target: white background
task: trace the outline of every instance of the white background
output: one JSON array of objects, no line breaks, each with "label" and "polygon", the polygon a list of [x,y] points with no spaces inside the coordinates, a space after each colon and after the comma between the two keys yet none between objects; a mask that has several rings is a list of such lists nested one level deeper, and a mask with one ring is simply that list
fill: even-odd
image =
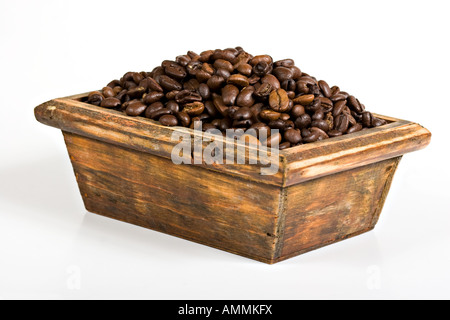
[{"label": "white background", "polygon": [[[449,125],[450,25],[448,1],[125,1],[20,1],[0,1],[0,77],[1,99],[0,136],[0,299],[450,299],[450,282]],[[164,59],[172,59],[188,50],[200,51],[240,45],[253,54],[270,54],[276,59],[291,57],[301,69],[358,97],[370,111],[417,122],[429,129],[434,135],[428,148],[403,156],[379,222],[374,231],[288,260],[271,266],[177,238],[87,213],[83,206],[61,134],[58,130],[42,125],[34,119],[33,108],[44,101],[100,88],[127,71],[150,71]]]}]

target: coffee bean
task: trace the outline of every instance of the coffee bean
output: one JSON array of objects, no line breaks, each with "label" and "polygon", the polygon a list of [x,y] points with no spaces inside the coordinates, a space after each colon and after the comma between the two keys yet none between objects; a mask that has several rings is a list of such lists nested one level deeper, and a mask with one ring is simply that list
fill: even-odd
[{"label": "coffee bean", "polygon": [[292,144],[296,144],[300,142],[301,142],[302,139],[300,130],[298,129],[289,129],[284,132],[284,139],[291,143]]},{"label": "coffee bean", "polygon": [[238,85],[236,86],[246,87],[249,85],[249,81],[247,77],[243,75],[238,74],[234,74],[230,76],[227,81],[229,84],[233,84]]},{"label": "coffee bean", "polygon": [[255,103],[255,99],[253,98],[253,94],[255,91],[254,87],[250,86],[248,86],[241,90],[241,91],[237,97],[236,100],[236,105],[242,107],[250,107]]},{"label": "coffee bean", "polygon": [[184,111],[190,116],[196,116],[200,115],[204,111],[205,107],[203,103],[199,102],[193,102],[185,105],[183,111]]},{"label": "coffee bean", "polygon": [[178,124],[178,120],[174,115],[168,114],[169,115],[164,115],[159,118],[159,122],[164,125],[167,126],[177,126]]},{"label": "coffee bean", "polygon": [[121,105],[121,101],[119,99],[112,97],[110,97],[103,100],[102,101],[100,105],[101,107],[108,108],[116,108],[120,106]]},{"label": "coffee bean", "polygon": [[[100,106],[103,101],[105,98],[102,93],[98,91],[94,91],[89,94],[87,101],[89,103],[98,106]],[[106,107],[110,108],[114,108],[115,106],[114,107],[110,106],[112,104],[109,101]],[[119,99],[119,103],[120,105],[120,101]]]},{"label": "coffee bean", "polygon": [[269,136],[265,142],[264,140],[264,144],[268,147],[271,148],[275,147],[279,147],[280,142],[281,144],[282,138],[282,137],[280,133],[276,133]]},{"label": "coffee bean", "polygon": [[259,140],[259,132],[280,129],[280,136],[273,135],[273,141],[278,142],[280,150],[302,144],[321,140],[384,125],[388,122],[365,110],[365,106],[355,97],[335,86],[330,87],[325,80],[320,80],[300,70],[291,59],[284,59],[273,62],[272,57],[266,54],[253,56],[240,47],[202,51],[199,55],[194,50],[178,56],[173,60],[165,60],[150,72],[127,72],[119,79],[113,80],[100,90],[92,92],[82,100],[93,105],[120,110],[131,116],[143,116],[155,120],[166,126],[180,125],[189,128],[194,128],[195,120],[204,123],[203,130],[217,128],[224,134],[226,129],[233,128],[254,129],[258,132],[254,138]]},{"label": "coffee bean", "polygon": [[140,101],[136,101],[129,103],[125,111],[127,115],[132,116],[138,116],[144,113],[147,107],[147,105]]},{"label": "coffee bean", "polygon": [[240,93],[238,88],[235,86],[231,84],[227,84],[229,85],[225,85],[222,89],[222,98],[225,105],[230,106],[235,104],[236,99],[239,94]]},{"label": "coffee bean", "polygon": [[279,89],[272,92],[269,97],[269,104],[271,108],[275,111],[280,112],[284,112],[288,109],[289,105],[289,99],[285,90],[281,89]]}]

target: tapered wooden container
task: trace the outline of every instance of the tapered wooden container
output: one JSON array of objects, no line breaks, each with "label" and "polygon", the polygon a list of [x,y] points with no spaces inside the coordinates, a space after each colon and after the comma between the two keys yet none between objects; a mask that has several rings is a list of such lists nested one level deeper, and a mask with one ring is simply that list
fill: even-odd
[{"label": "tapered wooden container", "polygon": [[387,125],[280,151],[278,172],[273,175],[261,175],[261,165],[175,165],[171,160],[172,147],[179,142],[170,140],[172,132],[181,128],[165,127],[151,120],[140,117],[133,118],[118,112],[82,103],[85,94],[50,101],[35,108],[35,114],[38,121],[62,130],[85,207],[88,211],[200,243],[267,263],[274,263],[373,229],[378,220],[396,169],[403,154],[426,147],[430,140],[430,132],[417,123],[376,115],[388,121]]}]

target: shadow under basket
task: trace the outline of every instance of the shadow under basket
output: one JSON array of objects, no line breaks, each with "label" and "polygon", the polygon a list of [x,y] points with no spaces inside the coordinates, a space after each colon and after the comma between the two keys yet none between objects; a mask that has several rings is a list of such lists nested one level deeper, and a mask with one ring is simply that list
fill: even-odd
[{"label": "shadow under basket", "polygon": [[78,184],[86,209],[91,212],[196,242],[270,264],[274,263],[371,230],[377,223],[398,164],[403,154],[423,148],[430,142],[430,131],[413,122],[377,115],[389,123],[383,126],[279,151],[279,169],[274,175],[261,175],[261,164],[226,164],[222,165],[192,164],[175,165],[171,159],[172,148],[179,143],[171,139],[172,132],[187,129],[179,127],[165,127],[154,121],[141,117],[130,117],[120,112],[82,103],[87,93],[70,97],[56,99],[35,107],[35,115],[38,121],[62,130]]}]

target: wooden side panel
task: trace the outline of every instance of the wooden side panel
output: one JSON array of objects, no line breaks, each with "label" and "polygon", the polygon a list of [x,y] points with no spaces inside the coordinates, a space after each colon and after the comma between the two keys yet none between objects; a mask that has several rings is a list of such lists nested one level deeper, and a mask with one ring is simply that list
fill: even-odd
[{"label": "wooden side panel", "polygon": [[257,183],[189,165],[176,166],[170,160],[147,153],[121,147],[66,132],[64,135],[81,193],[87,210],[99,214],[201,243],[269,263],[272,261],[277,240],[279,200],[280,188],[265,184]]},{"label": "wooden side panel", "polygon": [[306,252],[317,248],[370,230],[374,227],[380,213],[394,173],[401,157],[397,157],[351,170],[338,173],[299,184],[287,188],[286,215],[284,223],[284,240],[280,260]]}]

